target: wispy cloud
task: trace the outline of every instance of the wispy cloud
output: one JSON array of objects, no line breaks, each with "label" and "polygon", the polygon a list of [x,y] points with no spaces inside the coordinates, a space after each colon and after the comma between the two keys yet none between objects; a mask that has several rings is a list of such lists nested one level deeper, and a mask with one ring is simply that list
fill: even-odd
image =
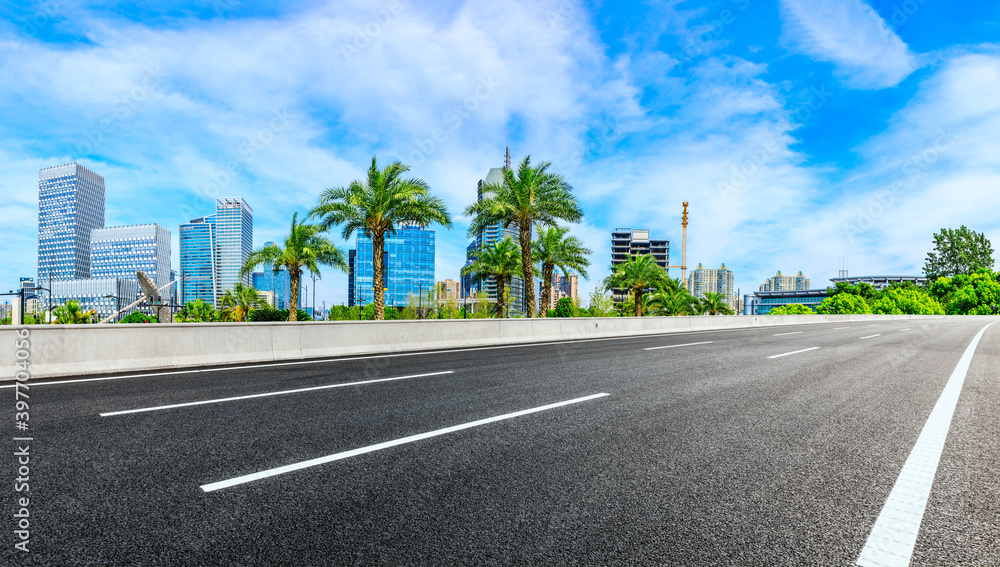
[{"label": "wispy cloud", "polygon": [[861,89],[877,89],[895,86],[918,67],[917,59],[908,47],[871,6],[861,0],[780,0],[785,34],[791,44],[817,60],[832,63],[846,86]]}]

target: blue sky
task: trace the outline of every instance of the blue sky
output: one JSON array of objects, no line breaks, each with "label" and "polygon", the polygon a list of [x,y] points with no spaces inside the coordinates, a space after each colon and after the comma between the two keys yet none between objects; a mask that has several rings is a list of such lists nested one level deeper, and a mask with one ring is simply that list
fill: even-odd
[{"label": "blue sky", "polygon": [[[587,216],[571,230],[593,249],[591,279],[580,286],[585,297],[608,272],[611,228],[644,228],[671,241],[671,262],[680,263],[680,202],[690,201],[688,266],[731,267],[742,291],[754,290],[770,275],[803,271],[816,287],[826,286],[846,256],[851,275],[920,273],[935,230],[966,225],[1000,242],[1000,3],[929,0],[725,0],[694,2],[459,1],[411,2],[400,0],[263,3],[228,0],[150,3],[14,0],[0,12],[0,260],[0,286],[13,287],[18,277],[36,274],[37,173],[40,168],[78,160],[107,178],[107,225],[157,222],[172,231],[175,268],[178,224],[213,211],[215,197],[244,197],[255,210],[255,245],[282,237],[293,214],[311,208],[319,191],[361,178],[372,156],[405,162],[447,202],[457,222],[451,231],[438,228],[437,279],[457,278],[468,240],[462,211],[476,196],[476,182],[501,163],[508,138],[513,157],[548,161],[572,183]],[[328,304],[346,302],[346,275],[327,270],[316,297]]]}]

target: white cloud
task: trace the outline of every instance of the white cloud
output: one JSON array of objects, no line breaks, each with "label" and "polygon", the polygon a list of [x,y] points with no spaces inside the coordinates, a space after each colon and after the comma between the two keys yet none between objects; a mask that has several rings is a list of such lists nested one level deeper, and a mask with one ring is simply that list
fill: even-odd
[{"label": "white cloud", "polygon": [[877,89],[895,86],[918,67],[916,58],[896,33],[890,29],[876,11],[862,0],[781,0],[781,9],[786,37],[797,47],[817,60],[833,63],[845,84],[851,88]]}]

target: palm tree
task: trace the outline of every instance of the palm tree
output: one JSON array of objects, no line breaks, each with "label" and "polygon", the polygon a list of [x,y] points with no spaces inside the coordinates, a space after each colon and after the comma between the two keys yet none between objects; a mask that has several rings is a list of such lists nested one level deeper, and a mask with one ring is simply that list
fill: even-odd
[{"label": "palm tree", "polygon": [[241,282],[237,282],[232,290],[227,290],[221,301],[223,309],[221,315],[224,320],[236,322],[245,322],[252,310],[262,307],[264,303],[263,299],[258,291],[252,287],[246,286]]},{"label": "palm tree", "polygon": [[662,287],[650,295],[648,305],[650,312],[655,312],[656,314],[673,316],[694,314],[695,310],[694,305],[695,299],[688,291],[681,286],[679,280],[667,278]]},{"label": "palm tree", "polygon": [[516,173],[506,167],[503,171],[504,182],[500,184],[487,184],[482,189],[483,195],[488,195],[468,207],[463,214],[474,217],[468,232],[471,237],[480,233],[489,226],[498,223],[504,226],[514,225],[518,229],[522,260],[522,270],[526,303],[529,307],[527,317],[534,317],[535,303],[533,284],[533,268],[531,239],[533,225],[537,223],[541,226],[556,226],[559,219],[576,223],[584,216],[572,192],[571,186],[559,175],[547,172],[551,163],[545,162],[531,168],[529,155],[521,163]]},{"label": "palm tree", "polygon": [[510,236],[505,238],[496,242],[491,246],[483,246],[476,251],[476,260],[461,269],[462,276],[473,274],[474,282],[479,283],[494,277],[497,284],[497,315],[501,318],[505,317],[505,290],[520,266],[519,258],[522,252]]},{"label": "palm tree", "polygon": [[92,310],[84,312],[77,301],[71,300],[53,310],[57,324],[89,324],[96,315],[96,311]]},{"label": "palm tree", "polygon": [[288,321],[298,321],[299,291],[304,268],[316,276],[320,275],[319,265],[331,266],[347,272],[347,261],[344,252],[337,248],[330,239],[321,234],[324,229],[320,226],[299,222],[295,213],[292,220],[290,231],[284,242],[284,248],[277,245],[266,246],[252,251],[244,263],[240,276],[244,277],[253,271],[256,267],[269,264],[276,275],[283,266],[289,273],[291,295]]},{"label": "palm tree", "polygon": [[715,315],[721,314],[730,315],[734,314],[732,309],[721,295],[713,292],[706,292],[700,302],[700,312]]},{"label": "palm tree", "polygon": [[212,305],[199,298],[188,302],[181,310],[175,319],[179,322],[212,322],[216,320],[218,314]]},{"label": "palm tree", "polygon": [[367,179],[352,181],[348,187],[328,188],[320,196],[318,205],[310,211],[310,216],[321,218],[320,225],[325,231],[335,225],[343,225],[342,235],[346,240],[357,230],[372,239],[374,296],[375,313],[377,321],[384,319],[383,258],[386,236],[394,235],[400,223],[415,223],[424,227],[434,221],[445,227],[451,227],[451,218],[442,200],[432,196],[426,182],[417,178],[402,178],[409,167],[397,161],[380,170],[373,155]]},{"label": "palm tree", "polygon": [[538,238],[532,243],[532,254],[535,260],[541,263],[542,291],[540,317],[546,316],[551,296],[551,284],[554,271],[557,266],[568,278],[568,270],[574,270],[584,278],[588,278],[586,269],[589,265],[588,256],[593,252],[584,246],[578,238],[566,236],[569,229],[556,226],[539,230]]},{"label": "palm tree", "polygon": [[652,255],[644,254],[631,256],[622,263],[614,267],[614,271],[604,282],[605,287],[609,290],[617,288],[629,290],[632,294],[634,299],[636,316],[642,317],[643,297],[647,288],[657,288],[662,286],[667,277],[665,270],[658,265]]}]

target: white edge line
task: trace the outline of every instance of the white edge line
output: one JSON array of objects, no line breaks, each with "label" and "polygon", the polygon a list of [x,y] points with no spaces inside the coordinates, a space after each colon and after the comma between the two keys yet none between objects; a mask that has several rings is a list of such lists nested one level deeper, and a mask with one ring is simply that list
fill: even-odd
[{"label": "white edge line", "polygon": [[962,388],[977,347],[986,330],[995,323],[989,323],[978,332],[961,357],[927,419],[913,448],[907,458],[856,562],[859,566],[872,567],[909,565],[943,450]]},{"label": "white edge line", "polygon": [[899,332],[911,331],[910,330],[912,329],[908,328],[903,329],[899,330]]},{"label": "white edge line", "polygon": [[709,344],[714,341],[704,341],[706,342],[689,343],[685,344],[671,345],[662,346],[646,348],[643,350],[653,350],[671,348]]},{"label": "white edge line", "polygon": [[608,396],[607,392],[592,395],[502,415],[436,430],[364,447],[284,466],[200,486],[205,493],[210,492],[323,464],[400,445],[508,419]]},{"label": "white edge line", "polygon": [[[668,336],[706,334],[760,329],[757,327],[745,327],[745,328],[698,331],[686,331],[617,337],[608,337],[507,345],[461,348],[431,351],[419,351],[415,352],[328,358],[314,360],[281,362],[225,367],[196,369],[116,376],[43,382],[32,382],[31,387],[50,385],[68,384],[172,375],[217,372],[273,367],[367,360],[382,358],[417,356],[486,350],[520,348],[601,341],[630,340]],[[16,384],[0,384],[0,388],[14,388]],[[826,325],[833,322],[817,322],[806,325]]]},{"label": "white edge line", "polygon": [[406,376],[327,385],[297,389],[240,396],[183,403],[135,409],[101,413],[100,416],[105,417],[146,412],[217,403],[290,394],[327,389],[354,386],[416,378],[453,374],[455,371],[444,371],[439,372]]},{"label": "white edge line", "polygon": [[775,334],[771,336],[781,336],[797,334],[801,334],[804,332],[802,331],[799,331],[795,332],[790,332]]},{"label": "white edge line", "polygon": [[874,334],[876,335],[873,335],[862,337],[858,340],[863,340],[867,339],[881,336],[881,334]]},{"label": "white edge line", "polygon": [[773,359],[805,352],[818,349],[821,347],[812,347],[787,353],[766,357],[769,359]]},{"label": "white edge line", "polygon": [[840,330],[849,329],[852,327],[840,327],[838,328],[834,328],[830,330]]}]

